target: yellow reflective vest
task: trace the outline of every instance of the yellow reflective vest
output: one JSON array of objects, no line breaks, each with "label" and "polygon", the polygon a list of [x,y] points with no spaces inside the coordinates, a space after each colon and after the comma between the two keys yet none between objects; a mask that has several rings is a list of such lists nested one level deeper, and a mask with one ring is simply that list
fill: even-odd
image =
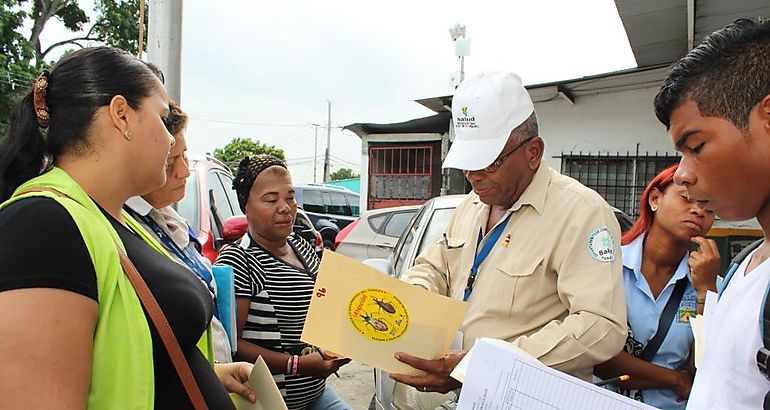
[{"label": "yellow reflective vest", "polygon": [[[136,292],[121,267],[116,246],[125,251],[124,245],[109,221],[89,196],[64,170],[54,167],[49,171],[24,183],[15,192],[13,197],[0,205],[0,210],[19,199],[35,196],[44,196],[54,199],[64,207],[73,218],[83,238],[95,268],[98,294],[98,319],[95,327],[91,383],[87,405],[88,410],[117,409],[154,409],[154,379],[152,341],[148,321]],[[168,253],[133,219],[124,210],[123,217],[127,224],[157,251],[169,257]],[[211,364],[213,353],[209,328],[198,343],[198,347]],[[62,196],[47,191],[19,194],[36,187],[51,188],[66,195]]]}]

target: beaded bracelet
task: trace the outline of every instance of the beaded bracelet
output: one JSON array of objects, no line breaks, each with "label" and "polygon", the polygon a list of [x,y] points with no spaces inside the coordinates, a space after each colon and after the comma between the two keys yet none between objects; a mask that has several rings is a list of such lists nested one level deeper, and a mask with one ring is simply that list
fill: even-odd
[{"label": "beaded bracelet", "polygon": [[696,303],[699,304],[705,304],[706,300],[706,298],[705,297],[701,298],[700,297],[696,297]]},{"label": "beaded bracelet", "polygon": [[293,357],[292,366],[292,371],[291,375],[298,375],[298,369],[299,357],[298,355],[294,355]]}]

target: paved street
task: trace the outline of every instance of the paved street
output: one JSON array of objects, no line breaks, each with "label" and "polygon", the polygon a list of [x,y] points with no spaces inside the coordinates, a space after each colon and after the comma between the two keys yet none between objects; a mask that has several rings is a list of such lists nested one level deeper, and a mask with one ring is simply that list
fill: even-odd
[{"label": "paved street", "polygon": [[332,375],[327,380],[328,384],[332,386],[343,399],[355,410],[368,410],[370,402],[374,394],[374,386],[373,367],[354,361],[349,364],[341,368],[339,372],[340,377],[339,379]]}]

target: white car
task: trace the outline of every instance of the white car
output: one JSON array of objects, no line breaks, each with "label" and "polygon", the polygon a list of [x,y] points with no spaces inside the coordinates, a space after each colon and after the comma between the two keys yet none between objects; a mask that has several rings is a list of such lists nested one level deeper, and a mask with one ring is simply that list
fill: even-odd
[{"label": "white car", "polygon": [[412,205],[370,210],[363,213],[360,218],[348,225],[338,233],[335,242],[335,252],[339,253],[360,261],[375,258],[385,259],[389,257],[399,239],[420,207],[419,205]]},{"label": "white car", "polygon": [[[393,251],[388,258],[372,259],[365,260],[364,263],[392,276],[400,277],[402,273],[412,266],[416,257],[430,244],[439,239],[452,217],[456,208],[467,195],[451,195],[431,199],[422,205],[397,242]],[[443,395],[436,393],[426,393],[418,392],[410,387],[401,385],[397,386],[400,391],[394,403],[395,382],[389,378],[388,373],[375,368],[375,389],[374,405],[376,410],[403,410],[423,407],[420,402],[440,403],[444,401]]]}]

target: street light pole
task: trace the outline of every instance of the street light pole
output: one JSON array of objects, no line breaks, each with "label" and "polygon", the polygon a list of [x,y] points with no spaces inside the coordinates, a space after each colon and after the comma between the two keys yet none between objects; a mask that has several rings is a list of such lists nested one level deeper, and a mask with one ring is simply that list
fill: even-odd
[{"label": "street light pole", "polygon": [[456,24],[449,29],[450,35],[455,45],[455,54],[460,60],[460,66],[459,79],[453,76],[452,81],[455,88],[464,80],[464,58],[470,54],[470,40],[465,38],[466,31],[466,27],[460,24]]},{"label": "street light pole", "polygon": [[327,126],[327,141],[325,155],[324,169],[323,182],[328,182],[330,175],[330,145],[331,123],[331,101],[327,100],[328,107]]}]

